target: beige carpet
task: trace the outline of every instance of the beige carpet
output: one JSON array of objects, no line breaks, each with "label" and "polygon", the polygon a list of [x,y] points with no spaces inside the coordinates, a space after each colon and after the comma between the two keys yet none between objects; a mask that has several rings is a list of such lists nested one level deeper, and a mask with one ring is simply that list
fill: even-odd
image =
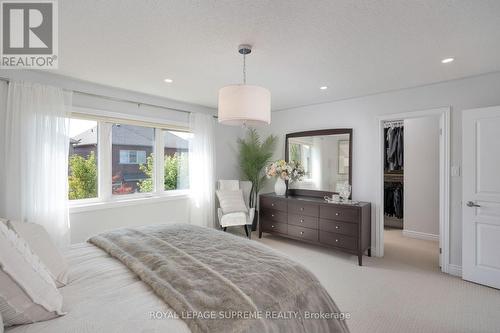
[{"label": "beige carpet", "polygon": [[438,265],[438,246],[436,242],[419,240],[403,237],[400,230],[388,230],[385,235],[385,258],[364,257],[364,267],[358,267],[356,257],[336,251],[264,234],[263,238],[259,240],[255,231],[253,238],[289,256],[306,266],[316,275],[332,296],[342,311],[351,313],[352,318],[348,323],[352,333],[376,332],[385,333],[395,332],[399,333],[414,332],[436,333],[479,332],[500,332],[500,291],[468,282],[440,272]]}]

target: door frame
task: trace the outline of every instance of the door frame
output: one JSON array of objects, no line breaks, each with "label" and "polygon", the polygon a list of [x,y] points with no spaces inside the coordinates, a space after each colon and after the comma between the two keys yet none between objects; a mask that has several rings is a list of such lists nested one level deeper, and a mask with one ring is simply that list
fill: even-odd
[{"label": "door frame", "polygon": [[384,122],[392,120],[401,120],[419,118],[427,116],[439,116],[440,125],[439,172],[439,208],[440,212],[439,216],[439,239],[441,272],[450,273],[450,248],[449,244],[450,232],[450,126],[451,107],[442,107],[427,110],[415,111],[393,114],[387,114],[377,117],[377,127],[379,138],[378,160],[377,194],[375,230],[375,252],[377,256],[383,257],[384,253],[384,211],[383,207],[384,193],[384,149],[385,145],[384,130]]}]

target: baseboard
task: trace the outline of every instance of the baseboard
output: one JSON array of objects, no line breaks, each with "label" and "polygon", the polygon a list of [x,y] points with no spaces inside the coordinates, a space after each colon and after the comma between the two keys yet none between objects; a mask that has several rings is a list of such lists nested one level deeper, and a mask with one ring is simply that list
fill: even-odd
[{"label": "baseboard", "polygon": [[448,266],[448,273],[455,276],[462,277],[462,267],[458,265],[450,264]]},{"label": "baseboard", "polygon": [[439,241],[439,235],[437,235],[426,233],[408,230],[403,230],[402,232],[403,236],[411,238],[421,239],[426,240]]}]

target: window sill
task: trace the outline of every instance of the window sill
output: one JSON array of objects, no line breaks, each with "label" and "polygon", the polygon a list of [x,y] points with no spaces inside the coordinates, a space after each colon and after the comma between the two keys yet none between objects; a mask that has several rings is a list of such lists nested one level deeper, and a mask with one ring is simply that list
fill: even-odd
[{"label": "window sill", "polygon": [[118,198],[108,201],[95,201],[87,202],[69,203],[69,214],[76,213],[99,210],[138,205],[142,205],[177,200],[184,200],[189,198],[189,190],[178,190],[163,194],[153,194],[149,196]]}]

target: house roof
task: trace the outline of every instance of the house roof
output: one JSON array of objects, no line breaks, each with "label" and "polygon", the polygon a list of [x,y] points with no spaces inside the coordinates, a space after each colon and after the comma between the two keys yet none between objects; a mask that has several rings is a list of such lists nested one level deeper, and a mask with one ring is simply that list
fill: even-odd
[{"label": "house roof", "polygon": [[[154,130],[150,128],[128,125],[113,125],[112,134],[112,143],[118,145],[148,146],[152,146],[154,139]],[[75,147],[93,145],[97,144],[97,128],[94,127],[69,139]],[[180,133],[169,131],[165,131],[165,147],[170,148],[175,148],[188,149],[188,141],[184,135],[179,135]]]}]

